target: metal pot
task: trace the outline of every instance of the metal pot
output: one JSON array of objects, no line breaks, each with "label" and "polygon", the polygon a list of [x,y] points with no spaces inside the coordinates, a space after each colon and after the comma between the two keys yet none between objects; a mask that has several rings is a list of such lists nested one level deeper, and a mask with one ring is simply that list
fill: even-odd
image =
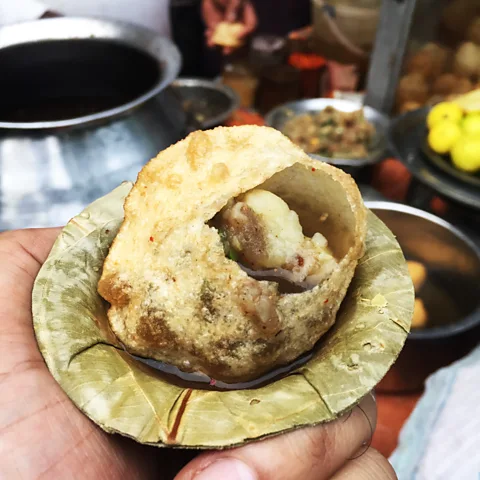
[{"label": "metal pot", "polygon": [[134,180],[141,166],[163,149],[183,137],[185,117],[175,96],[165,90],[178,75],[181,59],[177,48],[168,40],[145,28],[123,23],[89,18],[57,18],[7,26],[0,29],[0,133],[0,176],[2,188],[0,192],[0,230],[32,226],[46,226],[62,223],[70,218],[52,211],[54,205],[74,204],[77,210],[112,189],[124,180]]},{"label": "metal pot", "polygon": [[431,328],[413,329],[397,362],[378,387],[379,391],[404,391],[421,389],[427,376],[436,370],[462,357],[480,341],[480,247],[471,237],[451,224],[435,216],[421,210],[406,205],[380,201],[367,201],[366,205],[392,230],[401,246],[407,259],[420,261],[427,267],[428,275],[427,280],[420,293],[432,322]]}]

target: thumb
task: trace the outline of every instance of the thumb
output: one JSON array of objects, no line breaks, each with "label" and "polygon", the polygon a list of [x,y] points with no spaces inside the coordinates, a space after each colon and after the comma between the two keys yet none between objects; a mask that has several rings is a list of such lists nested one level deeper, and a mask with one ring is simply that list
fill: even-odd
[{"label": "thumb", "polygon": [[220,458],[209,465],[204,470],[200,470],[192,476],[178,476],[175,480],[179,479],[206,480],[258,480],[258,476],[256,471],[252,469],[249,465],[238,459],[234,458],[224,457],[225,458]]},{"label": "thumb", "polygon": [[234,10],[230,9],[225,15],[225,21],[229,23],[235,23],[237,19],[237,12]]},{"label": "thumb", "polygon": [[[329,478],[358,454],[365,451],[371,439],[376,422],[376,406],[372,395],[368,395],[350,414],[324,425],[304,428],[236,449],[200,455],[183,469],[175,480],[285,480],[299,479],[306,480],[325,480]],[[369,480],[377,480],[374,476]],[[381,479],[387,480],[388,476]]]},{"label": "thumb", "polygon": [[224,20],[230,23],[233,23],[237,21],[239,15],[239,11],[241,7],[241,1],[239,0],[231,0],[228,4],[226,10]]}]

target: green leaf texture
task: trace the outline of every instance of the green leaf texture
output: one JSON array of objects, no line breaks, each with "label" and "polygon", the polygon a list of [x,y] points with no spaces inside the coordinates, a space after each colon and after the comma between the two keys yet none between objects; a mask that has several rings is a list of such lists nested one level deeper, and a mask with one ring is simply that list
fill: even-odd
[{"label": "green leaf texture", "polygon": [[169,383],[154,370],[136,361],[121,349],[109,328],[106,313],[108,307],[97,293],[97,285],[105,257],[123,219],[123,201],[132,187],[132,183],[124,183],[108,195],[95,202],[70,221],[60,235],[36,280],[33,295],[34,327],[39,347],[52,374],[77,407],[107,432],[114,432],[131,437],[141,443],[189,448],[226,448],[305,426],[331,421],[358,403],[382,379],[401,351],[410,328],[414,302],[414,291],[403,254],[393,235],[377,217],[369,213],[366,253],[359,263],[355,275],[334,326],[322,341],[313,358],[307,363],[285,377],[261,388],[235,391],[210,391],[176,386]]}]

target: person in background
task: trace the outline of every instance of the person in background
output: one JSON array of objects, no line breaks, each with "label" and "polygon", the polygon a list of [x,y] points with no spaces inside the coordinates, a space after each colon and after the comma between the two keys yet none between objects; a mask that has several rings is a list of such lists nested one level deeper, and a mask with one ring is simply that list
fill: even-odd
[{"label": "person in background", "polygon": [[246,37],[252,33],[256,26],[256,18],[254,10],[249,0],[171,0],[170,7],[170,22],[173,40],[182,52],[183,62],[181,76],[205,77],[210,78],[216,77],[221,73],[223,62],[222,53],[226,55],[232,53],[233,49],[223,49],[223,51],[212,42],[212,36],[217,25],[221,22],[243,22],[245,27],[242,37]]},{"label": "person in background", "polygon": [[210,41],[212,30],[218,22],[228,19],[239,22],[244,15],[246,27],[244,34],[246,37],[255,27],[255,15],[249,1],[243,0],[138,0],[134,2],[127,0],[30,0],[0,1],[0,25],[58,16],[87,16],[102,17],[134,23],[154,30],[162,35],[173,39],[182,53],[183,61],[181,76],[215,77],[220,74],[222,65],[221,50],[206,47],[207,42],[212,46]]},{"label": "person in background", "polygon": [[[241,37],[245,38],[253,33],[286,36],[292,31],[300,29],[311,24],[311,11],[310,0],[203,0],[203,14],[207,28],[207,38],[211,47],[211,37],[216,25],[222,21],[243,23],[245,27]],[[232,53],[228,49],[226,53]]]},{"label": "person in background", "polygon": [[[204,0],[202,6],[202,11],[206,26],[205,34],[209,48],[215,48],[212,38],[216,28],[219,23],[224,22],[233,23],[238,22],[244,24],[244,28],[239,39],[244,40],[256,30],[258,22],[256,11],[250,0]],[[223,54],[228,55],[232,53],[234,49],[228,48],[223,48]]]},{"label": "person in background", "polygon": [[221,51],[211,40],[216,27],[221,22],[239,22],[245,25],[240,39],[246,41],[251,35],[272,35],[286,37],[291,32],[305,27],[311,24],[311,9],[310,0],[203,0],[202,11],[206,27],[207,44],[210,48],[206,56],[212,58],[219,72],[226,57],[236,53],[232,48],[225,48]]},{"label": "person in background", "polygon": [[[243,23],[245,27],[240,37],[246,38],[254,33],[268,35],[287,36],[290,32],[301,29],[311,24],[311,9],[310,0],[204,0],[202,10],[207,29],[206,33],[208,44],[211,48],[215,47],[211,40],[214,31],[217,24],[222,21]],[[224,54],[232,54],[232,49],[225,49]]]},{"label": "person in background", "polygon": [[291,31],[301,28],[310,23],[310,0],[138,0],[134,3],[130,0],[17,0],[13,2],[0,2],[0,24],[22,21],[61,15],[72,16],[97,16],[135,23],[154,30],[163,35],[172,38],[182,52],[183,62],[181,76],[216,77],[221,73],[223,62],[222,54],[227,55],[234,53],[232,49],[221,49],[213,44],[212,36],[217,24],[223,21],[243,23],[245,27],[241,37],[245,39],[255,32],[262,34],[286,35]]}]

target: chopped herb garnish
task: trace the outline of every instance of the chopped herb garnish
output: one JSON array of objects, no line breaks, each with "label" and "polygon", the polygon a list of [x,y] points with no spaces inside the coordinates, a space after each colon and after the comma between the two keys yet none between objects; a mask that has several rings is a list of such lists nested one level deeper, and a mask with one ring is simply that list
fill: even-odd
[{"label": "chopped herb garnish", "polygon": [[234,249],[230,248],[228,253],[228,257],[232,260],[237,262],[239,259],[238,251],[237,253]]},{"label": "chopped herb garnish", "polygon": [[225,230],[220,228],[218,231],[221,240],[224,248],[224,252],[227,258],[229,258],[234,261],[238,261],[239,257],[238,252],[233,249],[230,244],[228,240],[227,234]]}]

